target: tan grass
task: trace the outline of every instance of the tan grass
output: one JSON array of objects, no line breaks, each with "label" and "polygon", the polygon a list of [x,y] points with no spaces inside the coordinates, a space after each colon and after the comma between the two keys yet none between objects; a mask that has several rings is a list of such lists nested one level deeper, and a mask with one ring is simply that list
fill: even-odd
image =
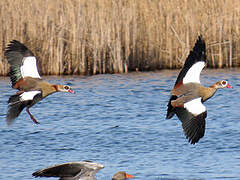
[{"label": "tan grass", "polygon": [[[232,67],[240,66],[240,43],[239,39],[240,35],[240,4],[238,0],[212,0],[210,1],[204,0],[89,0],[5,0],[0,2],[0,17],[1,22],[0,31],[0,59],[3,59],[3,55],[4,49],[9,41],[13,39],[19,40],[27,45],[35,54],[38,57],[40,69],[42,74],[87,74],[110,73],[124,73],[138,68],[140,70],[152,70],[166,68],[178,68],[182,66],[189,51],[192,47],[198,35],[202,34],[205,39],[207,44],[208,62],[208,66],[213,68]],[[0,60],[0,75],[6,75],[8,71],[8,66],[5,60]]]}]

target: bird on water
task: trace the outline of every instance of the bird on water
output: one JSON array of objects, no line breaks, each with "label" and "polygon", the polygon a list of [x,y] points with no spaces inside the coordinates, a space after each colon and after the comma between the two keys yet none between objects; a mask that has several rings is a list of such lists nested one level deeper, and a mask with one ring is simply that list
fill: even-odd
[{"label": "bird on water", "polygon": [[[98,163],[97,163],[90,161],[81,161],[79,162],[71,162],[60,164],[53,166],[37,171],[32,174],[35,177],[59,177],[59,180],[97,180],[95,176],[96,176],[96,174],[100,169],[104,168],[104,166]],[[125,180],[130,178],[134,178],[134,176],[127,173],[123,171],[118,171],[112,178],[112,180]]]}]

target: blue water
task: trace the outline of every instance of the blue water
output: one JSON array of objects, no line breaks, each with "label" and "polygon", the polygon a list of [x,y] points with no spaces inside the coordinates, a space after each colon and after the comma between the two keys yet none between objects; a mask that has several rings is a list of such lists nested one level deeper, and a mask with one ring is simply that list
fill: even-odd
[{"label": "blue water", "polygon": [[[139,73],[132,73],[120,75],[100,75],[88,77],[82,76],[48,77],[42,77],[52,83],[63,83],[71,85],[77,94],[57,93],[51,95],[33,107],[31,111],[40,123],[38,126],[34,124],[24,110],[12,126],[7,126],[5,120],[7,108],[7,101],[10,95],[14,94],[15,90],[11,89],[8,76],[0,78],[0,105],[1,111],[0,134],[1,138],[0,145],[0,180],[29,180],[34,179],[31,174],[35,171],[55,164],[73,161],[91,160],[102,164],[106,167],[98,172],[97,178],[101,180],[109,180],[116,171],[124,170],[131,174],[135,175],[137,180],[204,179],[240,179],[240,117],[239,113],[240,101],[240,83],[239,78],[240,68],[231,70],[204,70],[201,77],[202,84],[208,86],[218,80],[227,79],[234,88],[219,90],[212,99],[205,103],[208,110],[207,124],[205,136],[195,145],[189,144],[185,137],[179,120],[175,117],[169,120],[165,119],[166,111],[170,90],[175,82],[178,71],[166,71]],[[46,178],[50,180],[57,178]]]}]

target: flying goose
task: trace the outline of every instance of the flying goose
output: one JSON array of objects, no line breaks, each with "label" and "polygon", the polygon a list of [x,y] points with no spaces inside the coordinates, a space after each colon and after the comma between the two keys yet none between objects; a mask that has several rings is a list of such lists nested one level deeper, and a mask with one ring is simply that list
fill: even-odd
[{"label": "flying goose", "polygon": [[180,72],[173,88],[171,91],[171,96],[168,105],[167,114],[166,119],[170,119],[176,114],[179,119],[182,123],[182,126],[186,136],[191,144],[198,143],[199,139],[203,137],[205,132],[205,119],[207,116],[207,112],[206,107],[202,104],[207,100],[213,96],[218,89],[223,88],[232,88],[226,80],[222,80],[215,83],[209,87],[205,87],[200,84],[200,74],[206,63],[206,47],[205,42],[201,36],[199,36],[192,51],[191,51],[185,62],[184,66]]},{"label": "flying goose", "polygon": [[38,72],[37,66],[37,62],[36,58],[32,52],[23,44],[16,40],[12,40],[8,45],[6,49],[4,54],[7,60],[10,65],[10,77],[12,85],[12,88],[20,90],[18,92],[10,97],[8,101],[8,110],[6,120],[9,125],[18,117],[22,110],[26,107],[27,112],[34,123],[38,124],[38,122],[30,112],[28,109],[38,102],[49,95],[56,92],[65,92],[74,93],[70,86],[66,85],[59,85],[51,84],[41,79],[41,78]]}]

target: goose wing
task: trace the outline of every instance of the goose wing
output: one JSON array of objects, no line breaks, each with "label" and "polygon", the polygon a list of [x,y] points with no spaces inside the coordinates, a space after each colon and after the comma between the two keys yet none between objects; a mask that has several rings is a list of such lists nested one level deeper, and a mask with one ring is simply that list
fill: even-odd
[{"label": "goose wing", "polygon": [[94,177],[97,172],[104,167],[100,164],[88,161],[82,161],[78,162],[71,162],[57,165],[46,168],[35,172],[32,175],[36,177],[60,177],[61,180],[66,179],[75,179],[85,176],[86,174]]},{"label": "goose wing", "polygon": [[206,61],[206,47],[205,42],[201,36],[199,36],[192,51],[191,50],[185,62],[184,66],[180,72],[175,83],[175,86],[173,87],[181,85],[182,83],[186,84],[187,83],[193,82],[200,83],[200,74],[205,65]]},{"label": "goose wing", "polygon": [[205,130],[205,120],[207,116],[207,112],[206,107],[202,104],[201,99],[200,97],[185,103],[184,102],[184,107],[176,107],[176,110],[175,110],[177,117],[181,120],[183,129],[187,139],[188,139],[191,144],[195,144],[196,143],[204,136]]},{"label": "goose wing", "polygon": [[7,118],[6,118],[8,125],[12,124],[12,123],[19,115],[25,107],[34,105],[36,103],[42,99],[42,92],[40,91],[36,91],[20,92],[20,91],[16,94],[11,96],[8,101],[8,107]]},{"label": "goose wing", "polygon": [[[180,72],[175,83],[174,88],[174,89],[179,87],[183,84],[192,83],[199,83],[200,85],[200,74],[205,65],[206,61],[206,47],[205,42],[201,36],[199,36],[192,51],[191,51],[186,60],[184,66]],[[177,108],[172,107],[171,102],[173,100],[177,99],[177,96],[174,96],[174,95],[170,97],[168,104],[167,116],[165,117],[168,119],[172,118],[175,113],[176,109]]]},{"label": "goose wing", "polygon": [[4,54],[7,60],[10,65],[10,78],[12,83],[12,87],[14,87],[19,80],[25,77],[40,78],[41,78],[38,72],[37,66],[37,62],[36,58],[32,52],[24,45],[18,41],[16,40],[12,40],[8,45]]}]

